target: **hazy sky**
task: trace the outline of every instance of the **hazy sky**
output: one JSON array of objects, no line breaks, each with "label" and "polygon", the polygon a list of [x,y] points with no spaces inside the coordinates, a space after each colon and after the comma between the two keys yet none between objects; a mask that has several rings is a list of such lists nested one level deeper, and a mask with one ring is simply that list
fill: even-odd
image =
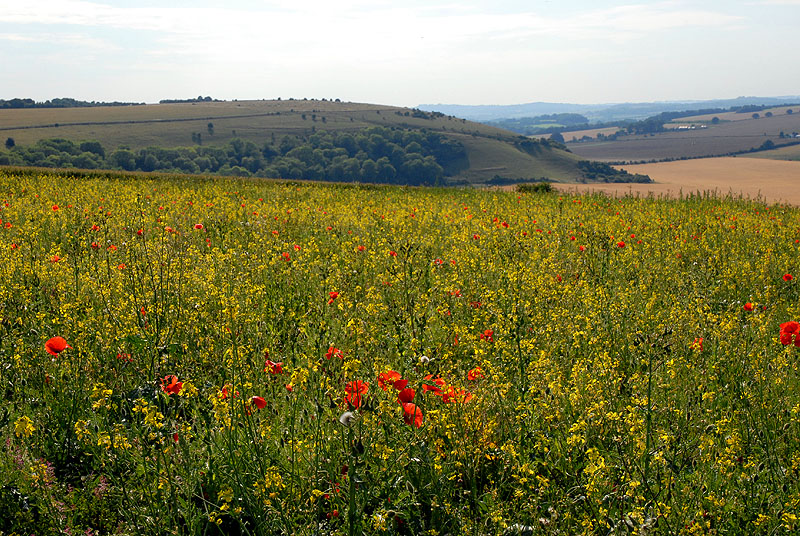
[{"label": "hazy sky", "polygon": [[350,101],[413,106],[424,103],[509,104],[538,101],[586,103],[727,98],[745,95],[776,96],[800,94],[800,70],[796,58],[800,40],[800,0],[619,1],[607,0],[354,0],[228,1],[0,0],[0,98],[26,97],[42,100],[61,96],[86,100],[154,102],[164,98],[186,98],[200,95],[223,99],[334,98]]}]

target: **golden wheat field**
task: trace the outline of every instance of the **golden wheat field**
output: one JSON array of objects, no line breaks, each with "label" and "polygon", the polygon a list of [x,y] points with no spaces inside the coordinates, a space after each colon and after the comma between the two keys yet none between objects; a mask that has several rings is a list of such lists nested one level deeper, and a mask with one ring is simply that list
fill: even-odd
[{"label": "golden wheat field", "polygon": [[754,158],[721,157],[723,158],[696,159],[649,164],[621,166],[630,172],[649,175],[656,183],[646,184],[591,184],[579,185],[555,184],[559,190],[578,193],[601,192],[618,196],[623,195],[667,197],[675,198],[693,193],[712,192],[723,196],[729,194],[751,199],[759,198],[770,203],[789,203],[800,206],[800,162],[771,160]]}]

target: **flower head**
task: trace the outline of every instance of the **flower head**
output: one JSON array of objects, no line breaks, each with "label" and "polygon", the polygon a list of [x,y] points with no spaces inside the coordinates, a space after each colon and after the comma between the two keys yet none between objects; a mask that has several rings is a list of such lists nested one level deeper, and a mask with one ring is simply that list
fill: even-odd
[{"label": "flower head", "polygon": [[477,366],[476,367],[470,370],[467,374],[467,379],[470,381],[474,381],[480,378],[484,377],[481,367]]},{"label": "flower head", "polygon": [[251,404],[255,406],[259,409],[263,409],[266,407],[267,403],[265,399],[263,397],[259,396],[253,396],[250,400]]},{"label": "flower head", "polygon": [[354,414],[350,411],[346,411],[340,415],[339,419],[338,419],[341,424],[349,427],[356,418]]},{"label": "flower head", "polygon": [[170,395],[175,394],[179,394],[183,387],[183,382],[179,382],[177,377],[173,375],[169,375],[164,377],[161,381],[161,385],[162,391]]},{"label": "flower head", "polygon": [[378,385],[382,390],[387,391],[388,389],[388,385],[393,385],[395,381],[399,380],[401,377],[400,373],[393,370],[390,370],[379,374],[377,378]]},{"label": "flower head", "polygon": [[800,324],[796,321],[790,321],[780,324],[780,340],[781,344],[786,345],[794,344],[796,347],[800,347]]},{"label": "flower head", "polygon": [[56,356],[61,352],[67,348],[72,348],[66,341],[63,337],[57,336],[49,339],[45,344],[45,348],[47,352],[54,356]]},{"label": "flower head", "polygon": [[405,423],[411,426],[418,428],[422,426],[423,420],[423,415],[421,410],[415,404],[411,403],[403,403],[402,406],[404,414],[403,417]]},{"label": "flower head", "polygon": [[367,393],[369,389],[369,384],[360,380],[350,382],[345,385],[345,402],[354,409],[358,409],[361,405],[363,401],[363,395]]},{"label": "flower head", "polygon": [[333,357],[337,357],[341,359],[343,359],[343,354],[342,350],[339,349],[332,346],[331,345],[325,355],[325,358],[329,360]]},{"label": "flower head", "polygon": [[274,362],[266,358],[264,371],[273,374],[282,374],[283,372],[282,366],[282,362]]},{"label": "flower head", "polygon": [[412,402],[415,396],[415,391],[411,388],[405,388],[399,392],[397,401],[401,403],[408,403]]}]

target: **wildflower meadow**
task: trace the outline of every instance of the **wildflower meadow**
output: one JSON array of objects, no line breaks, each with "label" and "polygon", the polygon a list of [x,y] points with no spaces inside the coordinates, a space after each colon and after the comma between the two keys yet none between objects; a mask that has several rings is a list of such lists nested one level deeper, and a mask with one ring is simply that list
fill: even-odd
[{"label": "wildflower meadow", "polygon": [[429,189],[196,178],[0,171],[0,534],[181,534],[324,535],[787,534],[800,532],[800,323],[800,209],[755,201],[699,195],[673,200],[459,189]]}]

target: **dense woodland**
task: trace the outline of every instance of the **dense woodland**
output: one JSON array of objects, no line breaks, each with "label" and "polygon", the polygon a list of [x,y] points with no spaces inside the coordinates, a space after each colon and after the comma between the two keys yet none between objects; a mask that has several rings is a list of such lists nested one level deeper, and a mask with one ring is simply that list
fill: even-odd
[{"label": "dense woodland", "polygon": [[74,142],[61,138],[42,140],[31,146],[17,146],[10,137],[6,142],[6,151],[0,151],[0,165],[36,166],[57,168],[116,169],[131,171],[162,171],[240,176],[250,176],[347,182],[360,180],[409,185],[441,184],[445,176],[456,174],[469,166],[466,150],[460,142],[434,132],[375,127],[356,133],[321,131],[308,136],[273,137],[260,146],[250,141],[235,138],[223,146],[196,146],[172,148],[150,147],[137,150],[121,147],[108,153],[99,141]]}]

